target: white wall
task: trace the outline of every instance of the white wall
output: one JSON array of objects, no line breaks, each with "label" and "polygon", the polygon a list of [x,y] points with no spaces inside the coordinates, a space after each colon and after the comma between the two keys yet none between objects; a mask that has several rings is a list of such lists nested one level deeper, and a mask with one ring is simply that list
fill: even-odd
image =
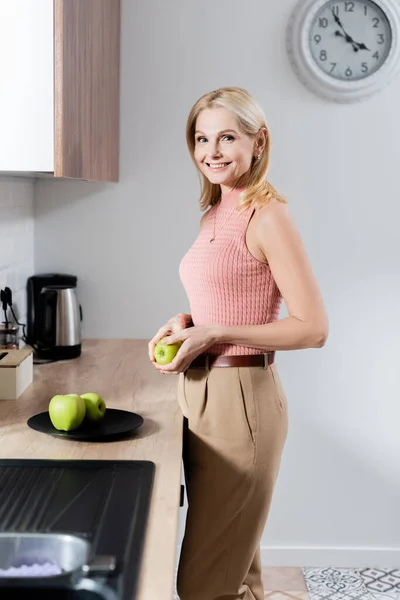
[{"label": "white wall", "polygon": [[303,88],[291,70],[285,51],[285,29],[294,0],[271,3],[259,0],[244,3],[240,0],[194,3],[178,0],[172,3],[123,1],[122,23],[121,180],[117,185],[39,181],[36,188],[35,217],[36,271],[63,270],[77,274],[84,313],[84,337],[149,338],[170,315],[190,309],[178,276],[178,263],[198,233],[198,180],[186,150],[184,135],[187,112],[200,95],[223,85],[238,85],[250,90],[265,108],[272,135],[271,181],[288,198],[326,302],[332,330],[325,349],[281,353],[277,360],[290,404],[290,429],[270,516],[262,541],[265,564],[391,565],[400,562],[400,468],[398,349],[399,336],[400,268],[398,171],[400,154],[399,79],[371,101],[344,107],[323,101]]},{"label": "white wall", "polygon": [[[0,177],[0,290],[9,287],[13,292],[13,309],[20,323],[26,323],[26,282],[28,277],[33,274],[34,267],[33,216],[33,182],[28,179],[5,177]],[[4,313],[0,306],[0,322],[4,321]],[[12,321],[12,315],[8,311],[8,318]]]}]

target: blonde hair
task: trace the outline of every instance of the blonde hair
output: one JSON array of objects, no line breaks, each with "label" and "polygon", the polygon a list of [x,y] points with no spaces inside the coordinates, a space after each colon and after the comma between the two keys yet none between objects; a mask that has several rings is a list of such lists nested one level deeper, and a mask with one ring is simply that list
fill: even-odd
[{"label": "blonde hair", "polygon": [[[241,195],[238,205],[241,211],[253,205],[260,206],[269,202],[272,197],[284,203],[288,203],[265,178],[268,169],[270,154],[270,136],[265,117],[262,109],[249,92],[242,88],[234,87],[223,87],[208,93],[199,98],[192,108],[189,114],[186,127],[186,139],[189,152],[198,172],[201,176],[201,185],[200,207],[205,210],[219,201],[221,194],[219,185],[211,183],[200,170],[194,157],[196,121],[201,111],[218,107],[222,107],[232,112],[236,117],[242,131],[249,136],[255,136],[261,128],[265,128],[267,132],[267,142],[259,160],[253,157],[250,172],[245,174],[247,179],[246,188]],[[237,187],[242,187],[239,179]]]}]

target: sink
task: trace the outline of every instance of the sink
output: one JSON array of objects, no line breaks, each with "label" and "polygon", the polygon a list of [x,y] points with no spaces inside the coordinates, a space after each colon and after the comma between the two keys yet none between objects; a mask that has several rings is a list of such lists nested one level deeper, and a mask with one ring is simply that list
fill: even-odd
[{"label": "sink", "polygon": [[[0,533],[0,574],[9,569],[28,568],[35,564],[42,565],[53,565],[53,575],[49,578],[53,579],[58,573],[69,574],[81,568],[89,560],[90,544],[85,540],[77,536],[65,534],[7,532],[9,533]],[[0,583],[5,581],[8,577],[0,576]]]},{"label": "sink", "polygon": [[0,569],[6,569],[50,563],[48,573],[58,572],[55,566],[61,567],[62,573],[44,576],[42,570],[39,577],[22,577],[21,571],[11,578],[0,577],[0,600],[14,600],[19,597],[29,600],[133,600],[136,596],[156,464],[148,461],[80,460],[48,459],[0,459],[0,552]]},{"label": "sink", "polygon": [[117,592],[108,585],[112,577],[116,580],[116,567],[115,556],[91,556],[91,544],[78,536],[67,534],[37,533],[16,533],[0,533],[0,596],[2,600],[14,600],[16,596],[20,598],[43,600],[49,599],[66,600],[117,600]]}]

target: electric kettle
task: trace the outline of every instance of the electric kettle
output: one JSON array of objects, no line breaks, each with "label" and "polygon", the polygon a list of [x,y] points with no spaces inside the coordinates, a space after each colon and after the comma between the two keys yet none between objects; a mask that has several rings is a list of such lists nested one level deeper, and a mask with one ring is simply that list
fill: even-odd
[{"label": "electric kettle", "polygon": [[76,295],[76,287],[69,285],[45,285],[40,292],[43,302],[43,330],[40,341],[38,341],[37,355],[42,358],[58,360],[74,358],[78,357],[81,353],[81,332],[82,310]]}]

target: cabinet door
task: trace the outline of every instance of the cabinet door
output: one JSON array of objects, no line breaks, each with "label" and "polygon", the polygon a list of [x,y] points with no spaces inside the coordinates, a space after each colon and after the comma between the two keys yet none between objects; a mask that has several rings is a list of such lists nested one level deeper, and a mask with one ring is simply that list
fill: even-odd
[{"label": "cabinet door", "polygon": [[53,0],[0,0],[0,171],[13,172],[23,171],[34,172],[50,172],[54,170],[54,86],[53,65],[54,61],[53,24]]},{"label": "cabinet door", "polygon": [[54,176],[99,181],[118,181],[119,161],[119,67],[120,45],[120,0],[54,0],[54,39],[55,133],[55,157]]}]

